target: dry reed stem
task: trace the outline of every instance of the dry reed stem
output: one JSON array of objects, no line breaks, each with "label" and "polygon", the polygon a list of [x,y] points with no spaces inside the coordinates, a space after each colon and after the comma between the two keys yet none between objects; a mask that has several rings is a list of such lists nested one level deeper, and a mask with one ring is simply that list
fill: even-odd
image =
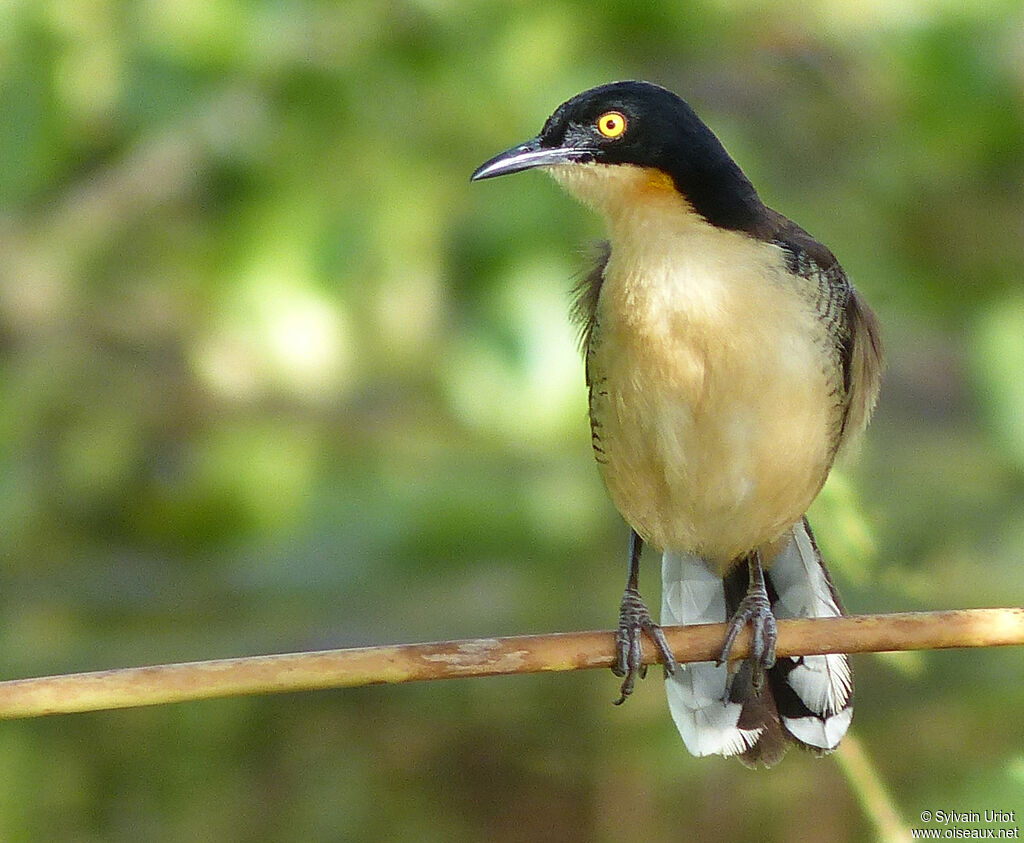
[{"label": "dry reed stem", "polygon": [[[611,667],[614,656],[612,631],[593,631],[385,646],[263,656],[120,669],[0,682],[0,719],[132,707],[222,697],[464,677]],[[1005,608],[856,616],[828,619],[781,620],[778,625],[778,656],[842,652],[850,653],[1015,645],[1024,644],[1024,608]],[[714,660],[725,635],[725,624],[665,628],[666,638],[680,662]],[[742,658],[749,650],[749,630],[739,637],[732,654]],[[645,658],[653,662],[653,647],[646,647]]]}]

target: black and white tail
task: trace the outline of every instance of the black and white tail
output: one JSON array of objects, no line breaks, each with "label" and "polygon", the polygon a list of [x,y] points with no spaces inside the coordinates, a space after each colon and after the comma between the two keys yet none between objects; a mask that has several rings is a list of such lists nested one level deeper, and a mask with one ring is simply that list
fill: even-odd
[{"label": "black and white tail", "polygon": [[[719,666],[706,662],[682,665],[666,682],[670,711],[688,750],[694,755],[738,755],[744,763],[771,766],[780,759],[792,741],[819,752],[835,750],[852,720],[852,675],[846,654],[779,658],[759,691],[754,691],[746,662]],[[739,565],[724,581],[698,556],[666,550],[663,557],[662,625],[720,623],[729,620],[746,591],[747,565]],[[789,541],[766,570],[768,592],[776,618],[831,617],[844,613],[805,518],[792,527]],[[729,670],[736,672],[729,683]]]}]

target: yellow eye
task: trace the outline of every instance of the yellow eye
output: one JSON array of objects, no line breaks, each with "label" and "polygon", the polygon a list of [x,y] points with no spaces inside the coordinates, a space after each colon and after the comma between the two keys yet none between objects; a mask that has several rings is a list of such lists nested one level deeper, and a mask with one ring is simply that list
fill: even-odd
[{"label": "yellow eye", "polygon": [[599,117],[596,124],[599,132],[606,138],[613,139],[620,137],[626,130],[627,122],[625,116],[619,112],[615,111],[611,111],[604,114]]}]

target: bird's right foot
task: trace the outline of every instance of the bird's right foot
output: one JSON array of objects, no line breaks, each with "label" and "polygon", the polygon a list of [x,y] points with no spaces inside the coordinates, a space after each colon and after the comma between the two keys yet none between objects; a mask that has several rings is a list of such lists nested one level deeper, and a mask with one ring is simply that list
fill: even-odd
[{"label": "bird's right foot", "polygon": [[643,664],[642,639],[645,632],[655,644],[667,675],[675,674],[677,664],[661,628],[654,622],[648,609],[636,589],[628,586],[621,601],[619,623],[616,635],[617,662],[612,669],[616,676],[624,677],[620,690],[620,696],[614,703],[619,706],[632,694],[637,677],[645,678],[647,668]]}]

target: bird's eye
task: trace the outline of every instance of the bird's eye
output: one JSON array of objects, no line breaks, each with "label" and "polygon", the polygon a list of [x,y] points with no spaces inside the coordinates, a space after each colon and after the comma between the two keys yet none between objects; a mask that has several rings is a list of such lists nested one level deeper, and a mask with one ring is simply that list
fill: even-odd
[{"label": "bird's eye", "polygon": [[615,139],[621,136],[625,132],[627,124],[625,116],[619,112],[615,111],[610,111],[600,116],[597,121],[596,126],[601,135],[609,139]]}]

